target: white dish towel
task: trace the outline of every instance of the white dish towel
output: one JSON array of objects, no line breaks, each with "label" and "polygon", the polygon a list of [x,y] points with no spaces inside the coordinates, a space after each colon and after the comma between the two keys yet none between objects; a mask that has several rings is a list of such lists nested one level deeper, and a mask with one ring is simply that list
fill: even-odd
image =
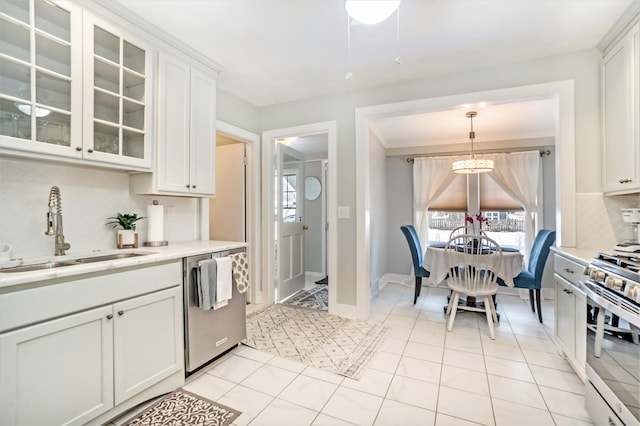
[{"label": "white dish towel", "polygon": [[232,259],[229,257],[215,258],[217,266],[216,287],[216,293],[215,302],[213,305],[213,310],[227,305],[232,296]]}]

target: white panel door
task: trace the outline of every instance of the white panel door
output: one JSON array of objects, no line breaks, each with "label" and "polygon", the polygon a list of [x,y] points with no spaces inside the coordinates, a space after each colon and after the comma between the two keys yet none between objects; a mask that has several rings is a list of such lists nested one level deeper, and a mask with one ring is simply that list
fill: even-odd
[{"label": "white panel door", "polygon": [[54,320],[0,335],[0,425],[42,425],[83,424],[113,407],[113,349],[112,306],[107,306]]},{"label": "white panel door", "polygon": [[183,368],[183,343],[181,290],[179,286],[147,295],[124,301],[114,305],[114,369],[115,373],[114,392],[116,405],[124,401]]},{"label": "white panel door", "polygon": [[278,143],[277,197],[277,247],[278,270],[276,276],[277,290],[276,301],[282,301],[299,290],[303,289],[305,285],[304,266],[303,210],[304,198],[304,157],[301,153]]}]

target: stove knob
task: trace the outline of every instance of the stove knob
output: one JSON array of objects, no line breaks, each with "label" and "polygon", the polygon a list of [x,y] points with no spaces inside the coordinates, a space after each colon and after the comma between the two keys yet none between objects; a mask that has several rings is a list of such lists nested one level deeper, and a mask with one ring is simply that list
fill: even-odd
[{"label": "stove knob", "polygon": [[624,283],[622,279],[613,277],[612,276],[608,276],[605,281],[605,286],[609,288],[617,290],[621,290],[623,283]]},{"label": "stove knob", "polygon": [[597,282],[603,282],[605,277],[605,275],[604,271],[602,271],[594,269],[594,270],[591,271],[589,275],[590,279],[591,279]]}]

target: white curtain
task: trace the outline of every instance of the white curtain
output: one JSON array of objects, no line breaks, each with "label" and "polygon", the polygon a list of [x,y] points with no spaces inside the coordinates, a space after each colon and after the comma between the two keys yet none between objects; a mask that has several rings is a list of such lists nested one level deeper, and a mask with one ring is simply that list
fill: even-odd
[{"label": "white curtain", "polygon": [[428,208],[446,189],[456,176],[451,169],[454,157],[446,156],[448,157],[423,157],[414,159],[413,174],[414,225],[424,248],[428,243]]},{"label": "white curtain", "polygon": [[528,258],[536,233],[535,215],[538,211],[537,204],[537,200],[540,164],[540,155],[539,151],[528,151],[524,152],[502,153],[482,155],[476,157],[490,158],[494,160],[495,166],[494,171],[490,172],[489,174],[501,188],[522,205],[525,210],[525,241],[524,246]]}]

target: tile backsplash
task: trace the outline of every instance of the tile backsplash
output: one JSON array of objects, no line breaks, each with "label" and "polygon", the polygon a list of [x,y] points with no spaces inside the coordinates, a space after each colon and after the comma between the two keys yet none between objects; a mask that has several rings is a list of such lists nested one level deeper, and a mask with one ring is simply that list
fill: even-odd
[{"label": "tile backsplash", "polygon": [[[182,197],[137,196],[129,194],[129,176],[126,172],[80,167],[70,165],[18,159],[0,158],[0,243],[6,243],[12,246],[12,258],[33,257],[54,255],[54,238],[45,235],[49,190],[54,185],[59,187],[61,196],[65,240],[72,245],[68,253],[88,251],[98,249],[116,249],[116,230],[106,223],[108,218],[118,212],[136,213],[146,216],[147,207],[155,199],[165,206],[164,236],[168,243],[198,239],[199,199]],[[147,225],[145,220],[140,220],[137,227],[140,242],[146,241]]]},{"label": "tile backsplash", "polygon": [[577,246],[585,248],[594,248],[604,251],[611,251],[614,245],[625,240],[633,238],[631,226],[623,221],[620,208],[640,208],[640,195],[606,196],[600,193],[581,193],[576,195],[576,206]]}]

